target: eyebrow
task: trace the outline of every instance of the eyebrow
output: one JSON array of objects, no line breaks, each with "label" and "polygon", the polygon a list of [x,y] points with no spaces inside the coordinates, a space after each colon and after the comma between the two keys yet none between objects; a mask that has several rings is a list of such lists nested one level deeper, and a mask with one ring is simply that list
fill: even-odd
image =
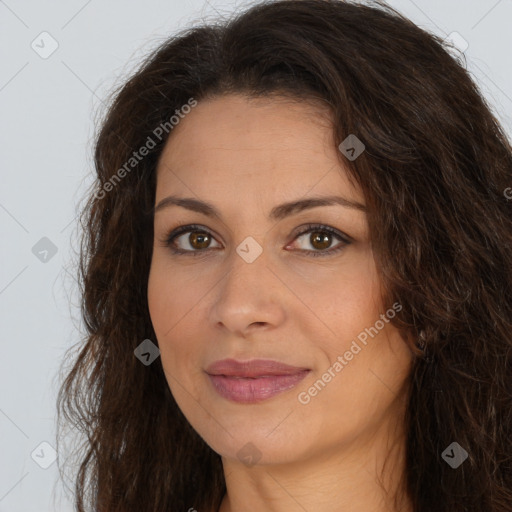
[{"label": "eyebrow", "polygon": [[[308,209],[323,206],[339,205],[344,207],[366,212],[366,207],[360,203],[337,196],[319,196],[288,202],[274,207],[269,214],[269,218],[273,220],[280,220],[284,218]],[[212,204],[192,198],[184,198],[171,195],[161,200],[152,212],[156,213],[173,205],[180,206],[189,210],[203,214],[210,217],[222,218],[221,214]]]}]

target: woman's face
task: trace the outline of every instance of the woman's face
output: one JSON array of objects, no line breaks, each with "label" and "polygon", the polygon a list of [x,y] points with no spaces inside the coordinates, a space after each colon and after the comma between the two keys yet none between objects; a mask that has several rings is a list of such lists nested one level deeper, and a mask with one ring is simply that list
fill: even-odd
[{"label": "woman's face", "polygon": [[[323,111],[308,104],[268,98],[255,100],[233,95],[199,102],[174,128],[158,163],[154,229],[154,247],[148,286],[149,307],[167,380],[175,400],[190,423],[211,448],[228,460],[250,463],[283,463],[330,455],[386,439],[393,430],[393,421],[401,421],[404,405],[405,380],[410,371],[412,354],[389,321],[402,307],[385,308],[381,302],[380,283],[372,252],[362,193],[351,185],[338,158],[331,127]],[[272,360],[295,368],[285,370],[277,366],[210,367],[215,362],[227,359],[244,362],[256,359]],[[326,205],[282,206],[291,203],[335,196],[343,200]],[[168,197],[194,199],[195,205],[162,203]],[[181,226],[189,226],[165,245],[171,231]],[[209,203],[216,213],[197,207],[198,203]]]}]

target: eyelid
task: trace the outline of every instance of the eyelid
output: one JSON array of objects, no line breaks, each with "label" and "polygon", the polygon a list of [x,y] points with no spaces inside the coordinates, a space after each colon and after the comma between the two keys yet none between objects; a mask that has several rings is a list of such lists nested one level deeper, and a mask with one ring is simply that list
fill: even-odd
[{"label": "eyelid", "polygon": [[293,239],[294,239],[307,233],[316,230],[320,232],[324,231],[332,234],[336,236],[346,243],[352,243],[354,240],[350,236],[339,230],[328,225],[321,223],[309,223],[300,226],[292,232]]},{"label": "eyelid", "polygon": [[176,254],[183,254],[198,255],[217,248],[209,248],[201,250],[194,250],[196,251],[179,249],[173,246],[173,241],[181,235],[191,232],[202,232],[206,233],[217,242],[216,237],[210,229],[198,224],[187,224],[176,227],[178,228],[167,231],[163,238],[160,241],[164,247],[166,247]]},{"label": "eyelid", "polygon": [[[298,238],[309,233],[316,232],[325,232],[329,233],[340,240],[340,244],[325,250],[316,250],[298,249],[297,252],[303,255],[315,257],[328,257],[339,253],[352,243],[353,239],[349,236],[337,229],[322,223],[309,223],[298,228],[294,231],[292,243]],[[291,244],[287,244],[288,247]]]},{"label": "eyelid", "polygon": [[[302,254],[314,256],[328,256],[339,252],[352,243],[354,239],[345,233],[328,225],[321,223],[307,223],[296,228],[291,235],[292,241],[285,246],[287,247],[299,237],[314,231],[330,233],[340,240],[339,244],[326,250],[315,250],[299,249],[295,251]],[[163,246],[168,248],[175,254],[180,255],[203,256],[218,248],[214,248],[208,247],[201,250],[192,250],[180,249],[172,245],[175,239],[184,234],[191,232],[203,232],[209,235],[218,243],[216,237],[212,231],[204,226],[196,224],[186,224],[168,231],[166,235],[160,241]]]}]

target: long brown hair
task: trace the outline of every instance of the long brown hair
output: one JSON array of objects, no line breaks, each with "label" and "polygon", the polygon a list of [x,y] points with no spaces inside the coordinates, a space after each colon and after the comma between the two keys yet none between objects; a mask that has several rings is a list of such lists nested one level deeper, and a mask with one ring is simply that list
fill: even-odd
[{"label": "long brown hair", "polygon": [[[148,312],[147,283],[152,253],[156,164],[167,138],[172,136],[171,117],[189,102],[234,92],[259,97],[277,93],[300,99],[322,101],[332,112],[337,145],[352,133],[365,144],[365,151],[353,161],[340,154],[340,161],[365,195],[373,249],[389,306],[397,300],[404,308],[393,320],[415,355],[410,381],[406,419],[407,468],[403,483],[416,512],[512,512],[512,202],[504,192],[512,186],[512,149],[508,139],[463,64],[452,56],[442,39],[423,30],[381,1],[369,5],[335,0],[284,0],[261,3],[222,23],[200,26],[178,33],[152,52],[128,81],[116,90],[97,136],[94,155],[97,179],[80,217],[83,230],[79,267],[82,314],[87,331],[58,394],[59,425],[64,419],[85,436],[75,480],[76,511],[83,512],[89,504],[95,512],[214,511],[219,505],[226,490],[220,458],[190,426],[171,395],[159,358],[146,367],[133,354],[145,338],[157,343]],[[467,452],[467,460],[453,469],[442,452],[455,442]],[[131,160],[141,146],[151,147],[146,156]],[[415,346],[421,332],[424,351]]]}]

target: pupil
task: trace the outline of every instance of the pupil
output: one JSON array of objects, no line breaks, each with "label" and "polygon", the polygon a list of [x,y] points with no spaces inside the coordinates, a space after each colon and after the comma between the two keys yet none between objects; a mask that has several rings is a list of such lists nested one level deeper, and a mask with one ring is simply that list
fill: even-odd
[{"label": "pupil", "polygon": [[192,233],[189,238],[192,246],[194,247],[205,248],[208,246],[209,238],[208,234],[203,233],[198,235],[197,233]]},{"label": "pupil", "polygon": [[315,232],[317,233],[312,233],[313,240],[312,241],[312,245],[320,249],[324,249],[330,246],[330,239],[331,235],[326,233],[323,234],[323,235],[319,232]]}]

